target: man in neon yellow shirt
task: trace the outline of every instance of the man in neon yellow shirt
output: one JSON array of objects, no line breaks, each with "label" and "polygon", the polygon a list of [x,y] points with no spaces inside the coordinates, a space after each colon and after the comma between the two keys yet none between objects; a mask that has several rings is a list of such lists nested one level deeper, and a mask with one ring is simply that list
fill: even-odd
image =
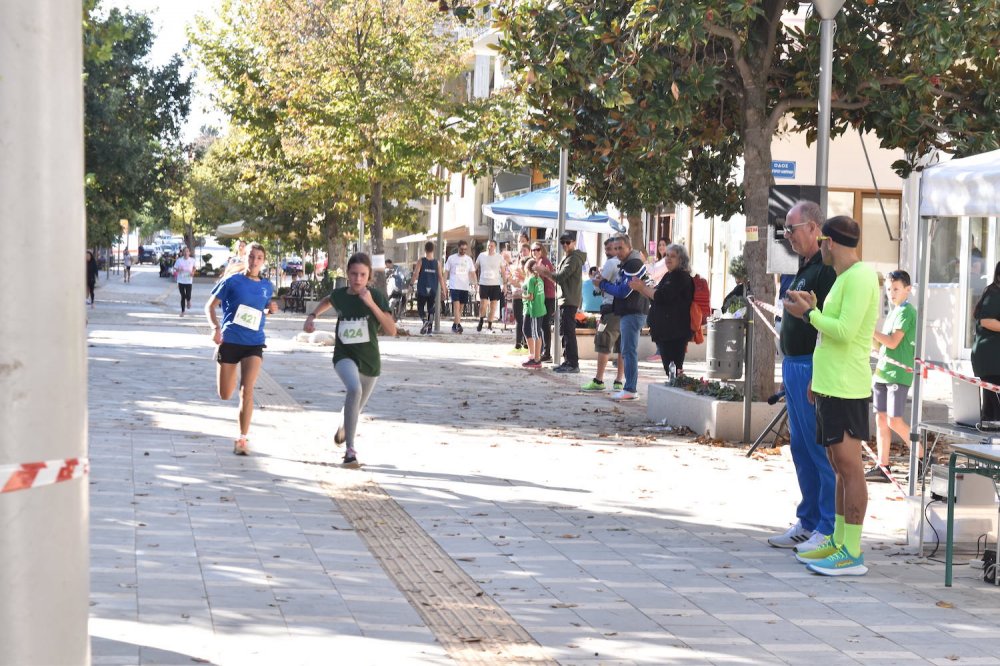
[{"label": "man in neon yellow shirt", "polygon": [[800,318],[818,330],[819,337],[815,352],[810,394],[815,401],[817,414],[817,444],[825,447],[836,476],[834,532],[821,548],[795,556],[813,572],[831,576],[867,574],[861,547],[861,533],[868,497],[860,443],[869,438],[869,410],[872,376],[869,360],[870,346],[878,315],[880,292],[877,275],[874,270],[860,261],[857,249],[860,239],[860,225],[850,217],[837,215],[823,224],[820,247],[824,263],[833,267],[838,276],[821,310],[816,309],[816,296],[808,292],[789,291],[784,306],[785,313]]}]

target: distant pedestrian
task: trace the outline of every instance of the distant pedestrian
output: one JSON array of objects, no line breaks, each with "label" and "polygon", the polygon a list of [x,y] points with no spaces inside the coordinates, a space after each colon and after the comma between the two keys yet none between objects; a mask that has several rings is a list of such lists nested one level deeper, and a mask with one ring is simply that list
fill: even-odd
[{"label": "distant pedestrian", "polygon": [[[265,261],[265,251],[261,245],[253,242],[249,249],[244,270],[223,279],[215,285],[204,311],[212,327],[212,339],[218,346],[216,357],[218,364],[217,389],[220,399],[228,400],[236,389],[238,368],[240,384],[239,405],[239,436],[234,443],[234,454],[249,455],[248,435],[253,411],[254,386],[263,361],[266,314],[277,312],[277,303],[272,301],[273,287],[270,281],[262,278],[260,273]],[[217,317],[216,309],[221,303],[223,316],[221,324]]]},{"label": "distant pedestrian", "polygon": [[485,319],[488,330],[492,330],[492,324],[497,318],[504,282],[502,267],[503,258],[497,251],[497,241],[490,239],[487,244],[487,252],[479,254],[475,263],[478,276],[480,303],[477,331],[482,331]]},{"label": "distant pedestrian", "polygon": [[[543,275],[542,277],[544,285],[546,313],[541,322],[542,348],[541,353],[541,363],[552,362],[551,349],[552,328],[554,318],[556,314],[556,284],[554,280]],[[554,271],[555,267],[549,258],[547,248],[543,242],[535,241],[531,247],[531,257],[536,259],[541,267],[548,271]]]},{"label": "distant pedestrian", "polygon": [[237,243],[237,250],[235,254],[231,255],[227,261],[226,267],[224,273],[224,278],[236,273],[242,272],[246,266],[247,241],[240,239]]},{"label": "distant pedestrian", "polygon": [[180,295],[180,316],[183,317],[186,310],[191,308],[191,300],[195,267],[195,262],[191,255],[190,249],[186,245],[181,251],[181,256],[174,262],[173,271],[176,277],[178,288]]},{"label": "distant pedestrian", "polygon": [[86,250],[86,282],[88,302],[93,309],[95,300],[95,290],[99,272],[99,267],[92,250]]},{"label": "distant pedestrian", "polygon": [[654,290],[647,285],[634,283],[639,290],[652,299],[649,316],[650,334],[652,341],[656,344],[665,375],[682,374],[687,345],[692,336],[692,325],[690,311],[694,296],[694,281],[691,275],[689,255],[683,245],[669,244],[664,258],[667,271],[662,277]]},{"label": "distant pedestrian", "polygon": [[581,303],[581,289],[586,254],[576,248],[576,231],[567,231],[561,235],[559,241],[564,253],[555,272],[535,266],[539,276],[551,278],[561,287],[563,302],[560,311],[560,328],[562,336],[564,361],[554,371],[560,373],[579,373],[579,361],[576,334],[576,313]]},{"label": "distant pedestrian", "polygon": [[604,243],[606,260],[598,274],[592,277],[590,282],[585,282],[584,287],[598,290],[602,295],[602,301],[599,309],[601,316],[594,338],[595,351],[597,355],[597,367],[595,377],[589,382],[581,387],[582,391],[595,392],[606,390],[604,375],[611,353],[617,353],[618,358],[616,378],[613,385],[614,392],[621,391],[624,387],[624,365],[620,351],[620,317],[614,311],[614,295],[602,290],[600,286],[602,279],[613,282],[618,280],[620,263],[618,242],[616,238],[608,238]]},{"label": "distant pedestrian", "polygon": [[131,275],[132,258],[127,248],[123,253],[122,257],[123,269],[123,279],[125,283],[129,283]]},{"label": "distant pedestrian", "polygon": [[528,276],[523,286],[522,293],[524,301],[524,333],[530,357],[522,366],[531,369],[541,368],[541,321],[545,314],[544,289],[543,283],[537,272],[538,262],[534,259],[529,259],[525,265],[525,270]]},{"label": "distant pedestrian", "polygon": [[332,307],[338,315],[333,363],[335,371],[345,386],[347,392],[338,427],[334,436],[334,443],[346,443],[343,465],[349,468],[360,468],[355,449],[355,436],[359,417],[371,395],[381,371],[381,361],[377,334],[380,326],[387,335],[396,335],[396,325],[391,314],[388,299],[385,294],[370,285],[372,271],[371,260],[367,254],[356,253],[349,258],[347,265],[347,286],[334,289],[330,295],[321,300],[307,317],[303,327],[304,332],[311,333],[315,330],[315,319]]},{"label": "distant pedestrian", "polygon": [[449,287],[454,319],[451,332],[461,334],[464,330],[461,323],[464,306],[469,303],[469,295],[476,278],[475,265],[472,259],[468,255],[468,242],[462,239],[458,244],[457,252],[448,257],[444,267],[444,271]]},{"label": "distant pedestrian", "polygon": [[527,242],[520,245],[520,254],[513,258],[508,268],[508,285],[510,285],[511,297],[515,322],[515,346],[511,353],[516,354],[524,354],[528,353],[523,327],[524,321],[524,305],[522,289],[527,276],[524,270],[524,265],[531,256],[530,246]]},{"label": "distant pedestrian", "polygon": [[435,257],[435,244],[429,240],[424,246],[425,256],[414,263],[412,274],[412,283],[416,294],[418,313],[423,323],[420,331],[422,335],[428,335],[432,333],[437,302],[438,294],[444,294],[446,288],[442,270],[440,264]]},{"label": "distant pedestrian", "polygon": [[[630,401],[638,398],[638,349],[641,330],[645,325],[649,308],[649,299],[644,290],[653,291],[646,283],[646,266],[641,254],[632,248],[631,241],[627,235],[622,234],[615,238],[617,253],[620,261],[617,278],[614,282],[602,279],[600,283],[601,289],[614,296],[613,311],[619,318],[620,336],[619,340],[625,380],[623,389],[612,394],[611,398],[618,401]],[[637,290],[637,284],[642,286]]]}]

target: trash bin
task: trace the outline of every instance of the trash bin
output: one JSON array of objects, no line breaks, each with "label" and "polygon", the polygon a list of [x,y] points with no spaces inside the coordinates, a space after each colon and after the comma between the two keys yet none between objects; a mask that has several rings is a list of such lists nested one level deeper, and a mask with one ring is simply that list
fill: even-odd
[{"label": "trash bin", "polygon": [[720,380],[732,380],[739,379],[743,374],[745,339],[745,319],[733,319],[713,318],[708,321],[707,347],[706,351],[707,371],[708,378]]}]

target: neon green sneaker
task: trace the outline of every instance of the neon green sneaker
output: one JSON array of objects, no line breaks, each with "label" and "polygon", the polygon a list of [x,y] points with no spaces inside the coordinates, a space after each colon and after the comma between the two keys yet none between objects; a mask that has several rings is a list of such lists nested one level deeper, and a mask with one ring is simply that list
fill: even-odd
[{"label": "neon green sneaker", "polygon": [[800,563],[809,564],[824,559],[837,552],[838,548],[833,540],[832,535],[825,535],[825,537],[818,545],[814,543],[811,548],[801,551],[796,547],[795,557]]},{"label": "neon green sneaker", "polygon": [[592,379],[590,382],[582,386],[581,389],[583,391],[592,392],[605,391],[607,387],[604,382],[599,381],[596,379]]},{"label": "neon green sneaker", "polygon": [[623,390],[624,387],[623,382],[617,380],[613,382],[613,386],[612,387],[614,391],[619,391]]},{"label": "neon green sneaker", "polygon": [[846,547],[842,545],[831,555],[824,559],[817,560],[811,563],[807,564],[807,568],[812,572],[828,576],[858,576],[866,574],[868,570],[864,563],[863,553],[856,558],[847,551]]}]

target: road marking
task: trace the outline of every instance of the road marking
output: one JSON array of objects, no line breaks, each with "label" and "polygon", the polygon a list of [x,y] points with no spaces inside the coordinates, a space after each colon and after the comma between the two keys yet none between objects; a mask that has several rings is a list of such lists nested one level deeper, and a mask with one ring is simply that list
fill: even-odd
[{"label": "road marking", "polygon": [[363,485],[349,486],[323,485],[389,576],[403,593],[453,659],[464,664],[526,663],[537,664],[557,664],[530,635],[494,600],[489,596],[463,571],[398,503],[372,481]]}]

